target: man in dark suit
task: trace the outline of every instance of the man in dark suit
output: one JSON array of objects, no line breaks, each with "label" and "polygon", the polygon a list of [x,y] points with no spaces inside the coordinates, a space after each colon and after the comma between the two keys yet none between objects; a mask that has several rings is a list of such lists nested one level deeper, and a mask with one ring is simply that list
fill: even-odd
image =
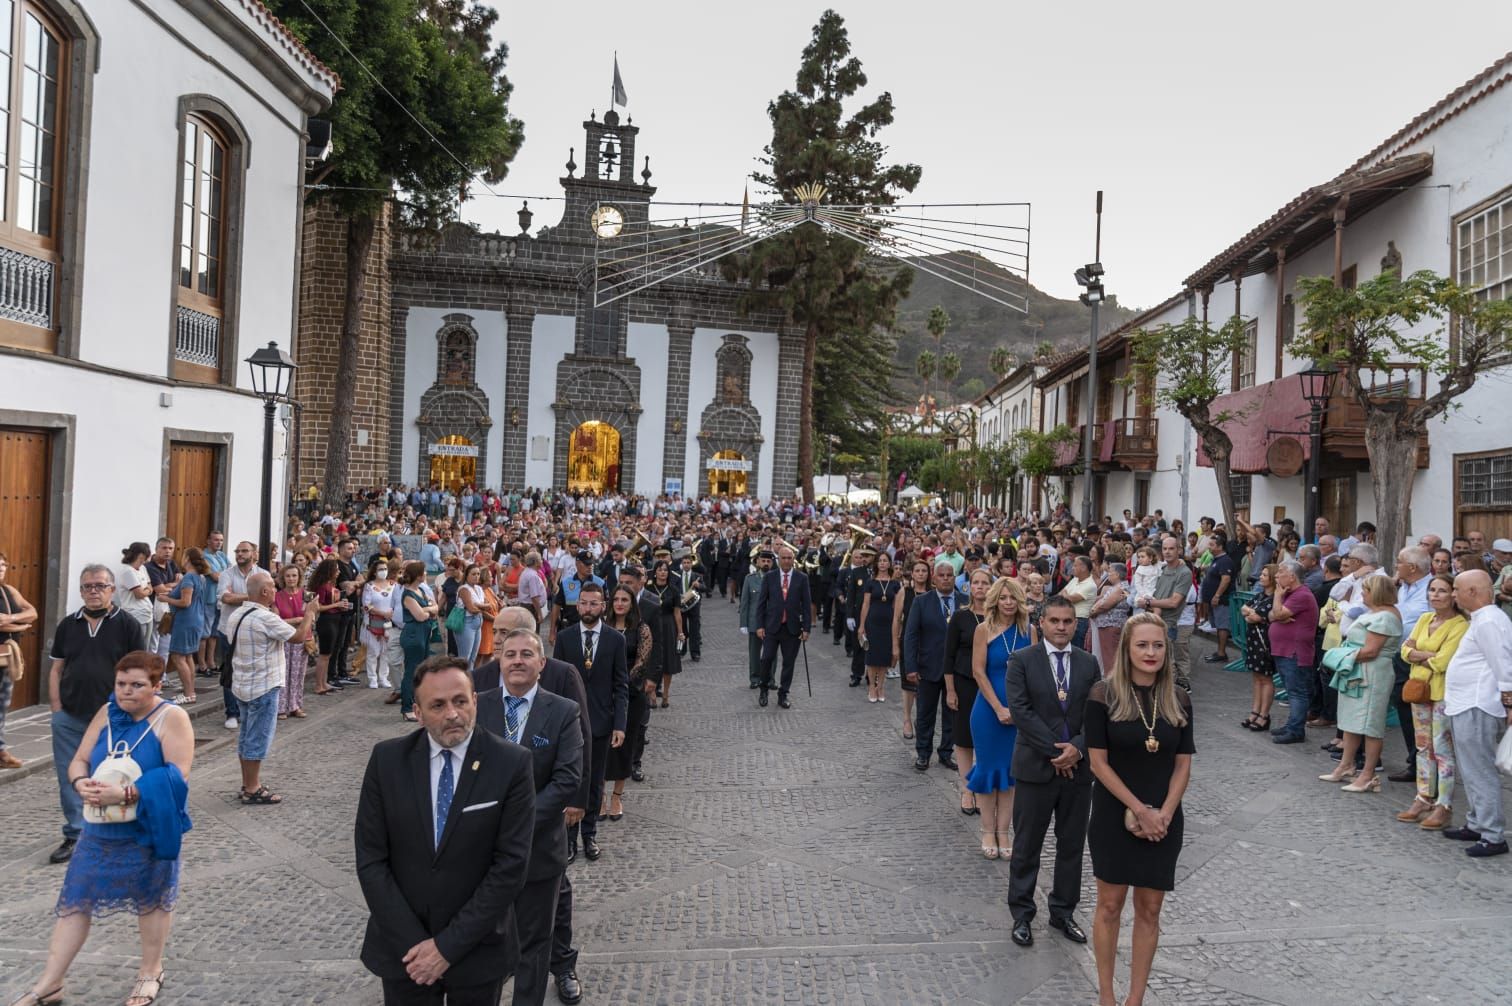
[{"label": "man in dark suit", "polygon": [[598,817],[609,750],[624,743],[628,708],[629,684],[626,644],[622,636],[601,622],[605,601],[602,587],[591,581],[583,585],[578,600],[578,622],[557,634],[553,656],[574,666],[581,673],[586,691],[592,734],[588,802],[580,831],[584,854],[590,861],[598,859],[601,853],[596,840]]},{"label": "man in dark suit", "polygon": [[768,693],[772,683],[774,663],[779,649],[782,655],[782,668],[778,691],[778,706],[783,709],[791,708],[789,697],[799,647],[809,636],[812,608],[808,581],[805,574],[795,569],[795,553],[791,546],[784,544],[777,548],[778,569],[771,570],[764,575],[756,609],[756,633],[763,643],[759,705],[768,706]]},{"label": "man in dark suit", "polygon": [[502,671],[503,687],[478,694],[478,726],[532,751],[535,789],[535,827],[527,882],[514,906],[520,957],[512,995],[515,1006],[541,1006],[546,996],[554,922],[560,886],[567,868],[567,810],[578,803],[583,770],[584,738],[575,702],[551,693],[539,684],[546,660],[540,638],[532,629],[520,628],[506,631],[494,647]]},{"label": "man in dark suit", "polygon": [[1087,937],[1072,915],[1079,901],[1083,853],[1090,809],[1092,777],[1086,757],[1083,719],[1087,696],[1100,675],[1093,656],[1070,643],[1077,623],[1073,604],[1058,595],[1045,602],[1040,621],[1043,644],[1015,651],[1008,663],[1005,685],[1006,700],[1019,734],[1011,765],[1016,791],[1013,807],[1013,852],[1010,871],[1009,905],[1015,923],[1010,936],[1020,947],[1032,945],[1031,921],[1036,913],[1034,897],[1044,837],[1053,817],[1056,834],[1055,882],[1048,898],[1051,926],[1076,943],[1085,943]]},{"label": "man in dark suit", "polygon": [[607,593],[611,594],[618,582],[619,576],[625,566],[624,545],[616,541],[610,547],[608,551],[600,561],[596,570],[597,574],[603,582]]},{"label": "man in dark suit", "polygon": [[[592,727],[589,719],[587,697],[581,674],[572,665],[546,656],[539,677],[540,687],[556,696],[571,700],[577,705],[581,739],[578,792],[564,811],[567,845],[566,862],[570,864],[576,859],[578,829],[588,803]],[[562,872],[556,899],[549,969],[556,981],[560,1000],[571,1005],[582,998],[581,986],[575,972],[578,950],[572,944],[573,892],[569,874]],[[512,631],[523,629],[534,631],[536,622],[529,609],[518,606],[504,608],[496,617],[494,627],[494,654],[502,654],[505,640]],[[475,689],[478,693],[503,688],[503,674],[499,659],[494,659],[472,671]]]},{"label": "man in dark suit", "polygon": [[385,1006],[495,1006],[515,963],[513,905],[526,883],[535,820],[531,754],[475,726],[476,704],[465,662],[449,657],[431,657],[415,670],[416,707],[423,729],[374,746],[361,789],[355,832],[357,874],[370,914],[361,952],[363,965],[382,979]]},{"label": "man in dark suit", "polygon": [[935,564],[932,572],[933,592],[917,596],[910,608],[904,631],[902,645],[910,675],[918,676],[915,712],[916,769],[923,771],[929,767],[937,714],[940,722],[939,764],[951,770],[958,768],[953,756],[953,713],[943,699],[945,692],[945,675],[952,672],[945,667],[945,640],[949,621],[956,611],[969,605],[969,598],[954,587],[955,570],[951,563],[942,561]]}]

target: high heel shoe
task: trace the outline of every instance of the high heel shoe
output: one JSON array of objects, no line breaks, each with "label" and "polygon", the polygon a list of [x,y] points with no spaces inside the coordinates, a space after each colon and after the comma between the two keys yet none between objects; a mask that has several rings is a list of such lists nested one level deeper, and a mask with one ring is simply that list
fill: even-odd
[{"label": "high heel shoe", "polygon": [[1374,792],[1379,793],[1381,790],[1381,780],[1379,775],[1373,775],[1368,781],[1360,782],[1356,781],[1341,787],[1343,791],[1356,793],[1369,792]]},{"label": "high heel shoe", "polygon": [[29,991],[12,1001],[8,1006],[60,1006],[63,1001],[63,985],[49,992],[41,994]]},{"label": "high heel shoe", "polygon": [[1319,775],[1318,779],[1325,782],[1340,783],[1346,782],[1353,778],[1355,773],[1351,770],[1344,772],[1336,772],[1327,774]]},{"label": "high heel shoe", "polygon": [[989,841],[996,842],[996,836],[994,832],[984,830],[981,834],[983,841],[981,849],[985,858],[991,860],[997,860],[1000,856],[1000,851],[997,846],[988,844]]},{"label": "high heel shoe", "polygon": [[624,815],[622,797],[614,794],[611,798],[610,809],[612,809],[617,801],[620,805],[620,809],[618,813],[609,813],[605,815],[609,821],[618,821],[622,819]]}]

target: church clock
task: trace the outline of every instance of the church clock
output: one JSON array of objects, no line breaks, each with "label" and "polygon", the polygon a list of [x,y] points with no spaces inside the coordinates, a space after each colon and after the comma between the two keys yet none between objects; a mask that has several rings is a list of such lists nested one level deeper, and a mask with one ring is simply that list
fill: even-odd
[{"label": "church clock", "polygon": [[613,238],[621,232],[624,222],[624,217],[622,211],[613,205],[600,205],[593,212],[590,218],[590,223],[595,234],[601,238]]}]

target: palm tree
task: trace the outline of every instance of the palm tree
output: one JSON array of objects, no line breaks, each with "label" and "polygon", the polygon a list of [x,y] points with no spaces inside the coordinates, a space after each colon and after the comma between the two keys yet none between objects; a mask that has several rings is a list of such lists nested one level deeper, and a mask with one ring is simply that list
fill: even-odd
[{"label": "palm tree", "polygon": [[961,366],[960,356],[953,352],[948,352],[939,358],[938,365],[938,372],[943,384],[943,390],[948,393],[952,383],[959,374]]}]

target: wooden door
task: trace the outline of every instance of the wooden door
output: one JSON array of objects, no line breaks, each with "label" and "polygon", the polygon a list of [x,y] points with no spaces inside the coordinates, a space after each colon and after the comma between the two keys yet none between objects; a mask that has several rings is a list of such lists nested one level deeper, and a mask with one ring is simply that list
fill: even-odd
[{"label": "wooden door", "polygon": [[174,540],[181,551],[189,546],[203,547],[214,522],[220,448],[215,445],[179,442],[170,443],[170,460],[165,534]]},{"label": "wooden door", "polygon": [[46,588],[49,494],[51,458],[51,434],[41,430],[0,428],[0,548],[9,560],[6,581],[38,609],[39,617],[35,628],[19,638],[27,668],[24,678],[15,685],[10,707],[19,708],[37,703],[40,694],[42,643],[56,618],[47,605]]},{"label": "wooden door", "polygon": [[1321,479],[1319,513],[1329,521],[1330,531],[1341,541],[1352,534],[1356,526],[1355,476],[1351,475]]}]

